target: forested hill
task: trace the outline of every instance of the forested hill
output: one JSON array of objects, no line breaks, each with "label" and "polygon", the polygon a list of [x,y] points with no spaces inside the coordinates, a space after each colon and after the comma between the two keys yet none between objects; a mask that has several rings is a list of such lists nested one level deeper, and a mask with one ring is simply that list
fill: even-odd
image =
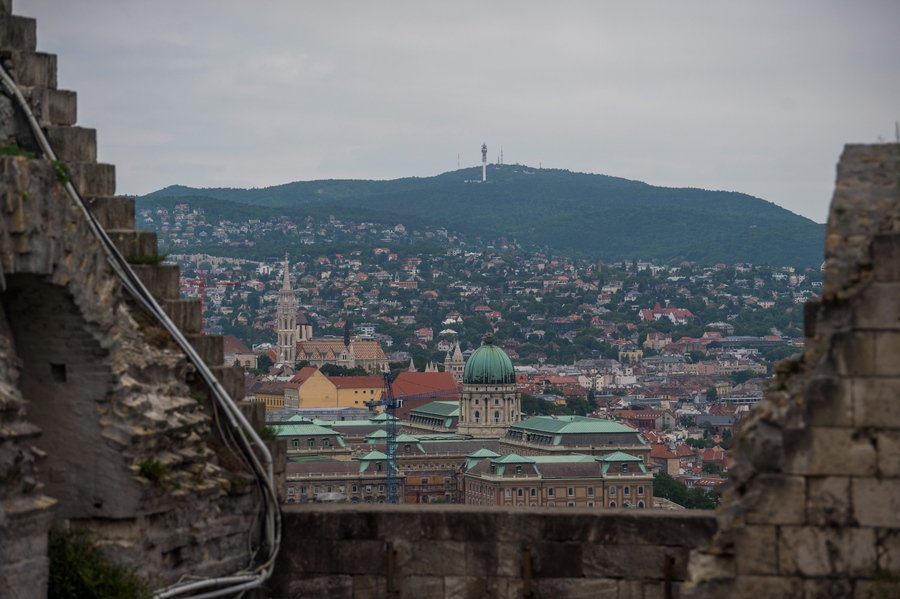
[{"label": "forested hill", "polygon": [[432,177],[379,181],[357,180],[326,180],[297,182],[261,189],[195,188],[174,185],[139,198],[153,204],[165,203],[165,199],[206,197],[247,205],[286,208],[289,213],[333,214],[349,220],[364,219],[383,223],[440,226],[485,238],[505,236],[529,243],[609,261],[638,258],[666,261],[687,260],[703,263],[746,262],[785,265],[818,265],[822,262],[824,226],[790,212],[770,202],[741,193],[684,188],[666,188],[610,176],[510,165],[488,167],[488,183],[466,181],[481,179],[481,168],[457,170]]}]

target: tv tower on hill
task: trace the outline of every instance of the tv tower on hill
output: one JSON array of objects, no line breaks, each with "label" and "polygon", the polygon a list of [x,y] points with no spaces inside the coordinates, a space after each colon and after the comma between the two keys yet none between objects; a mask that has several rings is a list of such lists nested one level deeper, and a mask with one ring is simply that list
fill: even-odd
[{"label": "tv tower on hill", "polygon": [[487,151],[487,147],[484,142],[481,149],[482,153],[482,182],[486,182],[486,169]]}]

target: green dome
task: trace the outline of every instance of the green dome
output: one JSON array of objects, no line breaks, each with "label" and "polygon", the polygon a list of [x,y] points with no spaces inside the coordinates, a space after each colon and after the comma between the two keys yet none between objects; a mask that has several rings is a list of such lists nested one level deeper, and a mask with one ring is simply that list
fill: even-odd
[{"label": "green dome", "polygon": [[484,344],[474,351],[465,364],[463,379],[463,384],[472,384],[489,385],[493,384],[502,385],[515,384],[515,376],[512,363],[505,351],[494,345],[492,339],[489,337],[485,339]]}]

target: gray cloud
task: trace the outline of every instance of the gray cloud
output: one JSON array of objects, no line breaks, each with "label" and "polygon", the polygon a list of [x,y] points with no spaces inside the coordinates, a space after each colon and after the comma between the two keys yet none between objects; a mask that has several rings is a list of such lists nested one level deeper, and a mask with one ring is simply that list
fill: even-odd
[{"label": "gray cloud", "polygon": [[900,2],[790,2],[719,3],[701,2],[489,2],[355,2],[85,1],[15,0],[16,13],[38,18],[39,49],[60,54],[60,86],[79,91],[80,124],[99,128],[101,159],[117,164],[120,191],[140,194],[173,183],[201,186],[262,186],[312,178],[426,176],[455,168],[458,152],[464,166],[478,163],[480,142],[487,141],[492,159],[503,145],[506,160],[622,176],[656,184],[736,190],[756,195],[823,222],[834,178],[833,169],[843,143],[890,139],[900,111]]}]

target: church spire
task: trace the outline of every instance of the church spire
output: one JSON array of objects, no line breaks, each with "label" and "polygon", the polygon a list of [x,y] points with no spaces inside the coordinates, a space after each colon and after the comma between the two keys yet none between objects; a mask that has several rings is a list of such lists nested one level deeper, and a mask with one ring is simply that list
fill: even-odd
[{"label": "church spire", "polygon": [[282,289],[284,290],[293,291],[290,284],[289,269],[289,263],[288,254],[285,252],[284,267],[283,284]]}]

